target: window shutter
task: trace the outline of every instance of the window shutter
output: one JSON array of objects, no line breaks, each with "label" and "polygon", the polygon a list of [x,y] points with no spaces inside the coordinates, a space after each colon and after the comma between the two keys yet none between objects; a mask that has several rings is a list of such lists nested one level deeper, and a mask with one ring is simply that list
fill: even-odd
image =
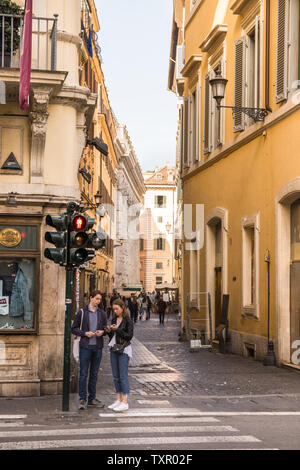
[{"label": "window shutter", "polygon": [[157,250],[157,239],[154,239],[154,250]]},{"label": "window shutter", "polygon": [[[245,87],[246,83],[245,78],[246,49],[246,39],[247,38],[243,37],[235,41],[235,68],[234,91],[234,98],[235,102],[234,105],[238,107],[243,107],[245,102]],[[234,113],[234,132],[243,131],[245,126],[244,118],[244,114],[240,111]]]},{"label": "window shutter", "polygon": [[204,141],[203,150],[205,154],[210,153],[210,99],[210,85],[209,83],[210,77],[208,73],[206,76],[205,74],[204,87],[204,95],[205,93],[204,100]]},{"label": "window shutter", "polygon": [[166,248],[166,240],[164,239],[162,239],[162,250],[164,251]]},{"label": "window shutter", "polygon": [[184,120],[183,109],[183,105],[181,105],[180,112],[180,168],[181,170],[184,166],[184,148],[183,144],[184,136],[184,125],[183,118]]},{"label": "window shutter", "polygon": [[189,100],[188,98],[184,100],[183,115],[183,156],[184,168],[189,167],[188,154],[188,143],[189,131],[188,127],[189,119]]},{"label": "window shutter", "polygon": [[276,103],[282,102],[287,99],[287,91],[288,69],[288,0],[278,0],[277,7],[278,7],[277,16],[277,52],[276,75]]}]

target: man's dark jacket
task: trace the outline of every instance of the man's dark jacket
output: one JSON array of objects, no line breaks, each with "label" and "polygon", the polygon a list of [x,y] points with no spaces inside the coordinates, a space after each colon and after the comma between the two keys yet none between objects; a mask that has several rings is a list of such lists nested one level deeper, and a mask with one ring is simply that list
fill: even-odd
[{"label": "man's dark jacket", "polygon": [[[122,344],[126,343],[126,345],[129,345],[131,340],[133,336],[133,323],[130,317],[124,317],[122,321],[117,330],[108,333],[110,340],[116,332],[116,343],[118,344]],[[116,324],[117,320],[116,316],[112,318],[111,324]]]},{"label": "man's dark jacket", "polygon": [[[90,331],[89,322],[89,314],[88,305],[83,308],[83,314],[82,329],[80,329],[81,321],[82,309],[78,310],[75,317],[71,330],[74,335],[81,337],[80,344],[80,348],[87,349],[89,345],[89,338],[85,336],[86,332]],[[105,312],[101,309],[97,307],[97,330],[103,330],[107,325],[107,317]],[[96,337],[96,343],[97,349],[103,349],[103,336],[100,337]]]}]

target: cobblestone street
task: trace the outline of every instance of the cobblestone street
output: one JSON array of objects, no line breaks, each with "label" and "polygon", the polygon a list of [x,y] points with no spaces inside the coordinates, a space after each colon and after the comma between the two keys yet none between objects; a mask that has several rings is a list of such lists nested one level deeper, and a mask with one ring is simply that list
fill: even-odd
[{"label": "cobblestone street", "polygon": [[[180,330],[180,322],[175,316],[167,315],[164,327],[159,325],[158,318],[154,313],[149,321],[139,321],[135,326],[133,345],[133,356],[130,366],[131,397],[140,396],[203,397],[246,396],[256,395],[283,394],[299,394],[300,377],[297,371],[274,367],[266,367],[259,361],[234,355],[224,355],[215,350],[211,351],[203,350],[194,353],[190,352],[188,343],[178,341],[178,334]],[[99,394],[109,394],[113,392],[109,361],[109,355],[104,353],[102,378],[99,379]],[[105,387],[104,391],[101,386],[101,382]]]}]

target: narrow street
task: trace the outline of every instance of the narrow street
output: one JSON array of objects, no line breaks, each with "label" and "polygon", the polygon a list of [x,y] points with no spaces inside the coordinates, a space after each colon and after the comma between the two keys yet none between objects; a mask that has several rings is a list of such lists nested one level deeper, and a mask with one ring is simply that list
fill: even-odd
[{"label": "narrow street", "polygon": [[[61,413],[61,397],[47,396],[36,398],[0,398],[0,450],[35,449],[150,450],[282,449],[297,449],[299,445],[300,423],[300,409],[299,376],[297,372],[283,368],[265,367],[259,362],[233,355],[222,355],[217,352],[202,351],[191,354],[187,343],[178,342],[179,321],[174,316],[168,315],[164,326],[160,326],[156,315],[152,315],[150,321],[138,322],[135,327],[133,346],[134,355],[130,368],[130,379],[131,391],[129,411],[117,415],[106,408],[89,407],[88,411],[77,411],[77,395],[71,396],[71,412]],[[107,406],[113,401],[114,393],[107,348],[105,348],[98,385],[98,396]]]}]

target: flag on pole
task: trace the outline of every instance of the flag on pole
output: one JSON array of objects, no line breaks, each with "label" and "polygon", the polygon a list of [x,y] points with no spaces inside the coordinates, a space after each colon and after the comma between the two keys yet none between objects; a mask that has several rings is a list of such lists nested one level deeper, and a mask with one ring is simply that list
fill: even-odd
[{"label": "flag on pole", "polygon": [[29,108],[29,98],[30,86],[31,68],[32,46],[32,6],[33,0],[26,0],[25,11],[23,34],[22,52],[21,56],[20,73],[19,101],[21,109],[25,110]]},{"label": "flag on pole", "polygon": [[88,50],[90,57],[93,57],[93,53],[92,36],[92,31],[90,27],[89,31],[88,46]]}]

